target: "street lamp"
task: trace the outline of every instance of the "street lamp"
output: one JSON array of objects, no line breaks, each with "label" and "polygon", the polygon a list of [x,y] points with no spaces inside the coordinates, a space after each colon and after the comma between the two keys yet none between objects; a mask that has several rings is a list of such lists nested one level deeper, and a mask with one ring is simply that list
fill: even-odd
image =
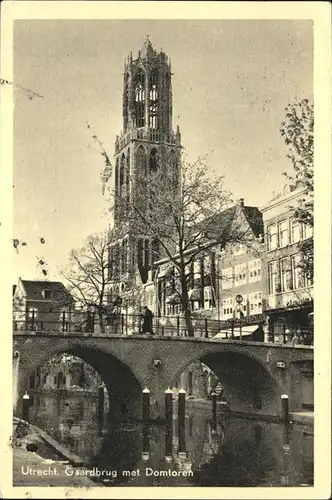
[{"label": "street lamp", "polygon": [[241,321],[242,317],[241,318],[242,308],[243,297],[241,294],[237,294],[236,297],[237,306],[237,310],[239,313],[239,326],[240,336],[240,340],[242,340],[242,325]]}]

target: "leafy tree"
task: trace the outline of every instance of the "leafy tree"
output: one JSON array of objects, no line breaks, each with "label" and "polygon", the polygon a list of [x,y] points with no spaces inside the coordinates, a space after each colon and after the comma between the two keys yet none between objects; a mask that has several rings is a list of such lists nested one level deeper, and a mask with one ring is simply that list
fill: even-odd
[{"label": "leafy tree", "polygon": [[[314,107],[306,98],[297,103],[290,104],[285,108],[286,114],[285,119],[281,124],[280,132],[288,149],[287,157],[291,160],[294,169],[295,175],[291,176],[285,173],[293,189],[300,187],[305,188],[304,193],[294,210],[294,214],[298,221],[305,225],[313,228],[314,224]],[[302,270],[309,278],[313,278],[313,250],[314,252],[313,237],[300,243],[300,249],[303,256]]]}]

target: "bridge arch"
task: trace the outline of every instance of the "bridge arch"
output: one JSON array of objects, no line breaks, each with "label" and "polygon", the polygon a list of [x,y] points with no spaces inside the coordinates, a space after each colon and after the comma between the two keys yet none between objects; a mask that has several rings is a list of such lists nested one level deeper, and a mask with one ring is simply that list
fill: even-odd
[{"label": "bridge arch", "polygon": [[170,378],[169,385],[173,388],[180,376],[194,361],[201,361],[211,369],[218,378],[224,390],[225,397],[229,404],[232,411],[260,413],[265,413],[278,412],[280,405],[280,396],[286,389],[284,384],[278,379],[273,376],[267,367],[262,361],[262,357],[257,354],[252,350],[244,350],[243,345],[234,345],[225,344],[218,346],[208,347],[199,353],[190,357],[178,364],[178,368]]},{"label": "bridge arch", "polygon": [[[71,354],[79,358],[91,366],[100,376],[106,387],[108,393],[110,410],[109,415],[111,419],[117,419],[127,417],[140,417],[141,405],[141,394],[144,384],[139,373],[135,373],[132,366],[130,366],[114,352],[108,350],[103,346],[90,345],[83,341],[78,340],[74,342],[72,340],[63,338],[57,342],[54,338],[46,343],[42,341],[40,346],[39,343],[31,344],[27,342],[21,346],[19,350],[20,354],[20,365],[18,385],[18,401],[21,402],[24,391],[28,389],[28,383],[30,375],[39,367],[43,365],[46,361],[59,354],[66,353]],[[17,409],[19,413],[21,409],[19,402]]]}]

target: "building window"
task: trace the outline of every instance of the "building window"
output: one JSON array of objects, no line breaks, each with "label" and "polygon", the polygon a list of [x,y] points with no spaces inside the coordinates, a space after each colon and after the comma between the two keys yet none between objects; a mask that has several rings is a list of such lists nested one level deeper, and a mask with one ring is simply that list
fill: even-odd
[{"label": "building window", "polygon": [[246,283],[247,279],[247,277],[246,264],[240,264],[234,267],[235,282],[234,285],[236,286],[240,286]]},{"label": "building window", "polygon": [[305,287],[309,287],[313,285],[313,281],[312,277],[307,276],[304,272],[304,285]]},{"label": "building window", "polygon": [[262,312],[262,293],[260,292],[254,292],[256,293],[251,293],[249,296],[249,315],[261,314]]},{"label": "building window", "polygon": [[212,306],[211,295],[210,290],[209,288],[205,288],[204,291],[204,309],[210,309]]},{"label": "building window", "polygon": [[28,318],[30,319],[34,318],[36,321],[38,314],[38,309],[35,307],[29,307],[28,312]]},{"label": "building window", "polygon": [[292,265],[292,271],[293,287],[294,289],[301,288],[304,286],[303,272],[301,266],[301,254],[296,254],[298,255],[294,255],[291,259]]},{"label": "building window", "polygon": [[302,223],[302,229],[303,239],[307,239],[312,237],[313,235],[313,228],[307,224]]},{"label": "building window", "polygon": [[201,265],[200,260],[195,260],[193,264],[193,270],[194,282],[194,286],[200,286],[201,278],[200,279],[201,273]]},{"label": "building window", "polygon": [[292,219],[291,222],[291,243],[296,243],[300,241],[301,237],[301,230],[299,221],[295,219]]},{"label": "building window", "polygon": [[268,250],[273,250],[277,248],[277,228],[275,224],[268,226],[267,230],[267,234]]},{"label": "building window", "polygon": [[268,265],[268,269],[269,289],[269,294],[273,294],[276,293],[277,281],[277,263],[275,260],[274,262],[270,262]]},{"label": "building window", "polygon": [[285,258],[280,260],[280,266],[281,286],[281,291],[284,292],[292,289],[293,288],[292,279],[292,275],[290,267],[290,263],[288,258]]},{"label": "building window", "polygon": [[233,317],[233,299],[234,298],[230,297],[226,299],[223,299],[222,304],[222,313],[223,319],[229,319]]},{"label": "building window", "polygon": [[248,263],[249,271],[249,283],[250,283],[262,280],[261,279],[261,261],[260,259],[256,259],[256,260],[251,261]]},{"label": "building window", "polygon": [[233,286],[233,267],[228,267],[230,268],[225,268],[222,272],[222,289],[231,289]]},{"label": "building window", "polygon": [[288,220],[284,220],[278,224],[279,245],[279,247],[283,247],[287,245],[289,242],[289,225]]}]

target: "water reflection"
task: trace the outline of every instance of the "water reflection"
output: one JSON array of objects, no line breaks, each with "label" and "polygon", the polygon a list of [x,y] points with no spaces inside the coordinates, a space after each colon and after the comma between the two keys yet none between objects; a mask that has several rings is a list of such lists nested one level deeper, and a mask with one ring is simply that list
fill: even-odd
[{"label": "water reflection", "polygon": [[[98,467],[99,470],[118,471],[116,477],[107,476],[93,479],[109,485],[162,486],[297,486],[303,484],[313,484],[313,437],[310,430],[302,427],[286,428],[280,424],[234,419],[211,421],[209,416],[197,411],[186,416],[184,427],[179,428],[177,418],[173,418],[173,425],[165,426],[145,426],[129,422],[100,429],[100,416],[98,410],[98,398],[81,395],[70,396],[42,395],[36,394],[31,412],[31,422],[42,428],[81,457],[88,468]],[[163,476],[157,471],[167,471]]]}]

